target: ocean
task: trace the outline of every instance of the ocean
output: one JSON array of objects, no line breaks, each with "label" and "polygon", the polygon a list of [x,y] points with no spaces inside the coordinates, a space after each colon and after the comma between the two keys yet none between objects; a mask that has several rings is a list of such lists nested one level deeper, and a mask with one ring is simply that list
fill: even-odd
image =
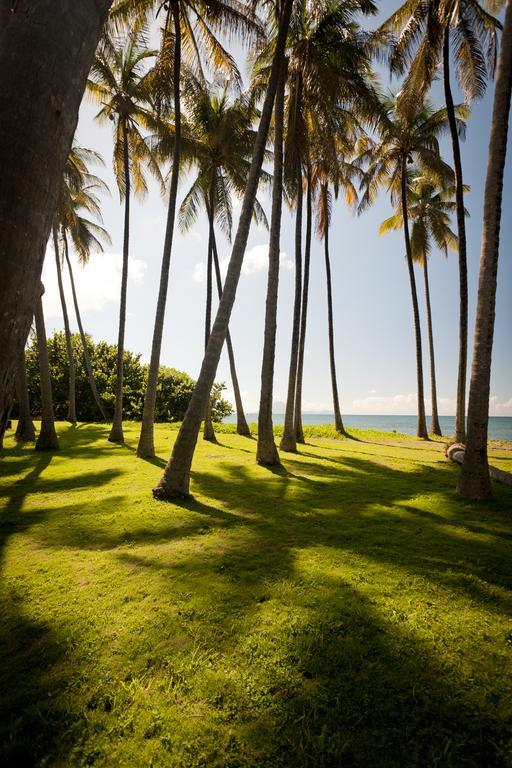
[{"label": "ocean", "polygon": [[[343,415],[344,425],[349,428],[366,429],[415,435],[417,427],[417,417],[402,415]],[[489,439],[512,442],[512,417],[502,417],[490,416],[489,421]],[[303,424],[334,424],[333,414],[303,414]],[[448,436],[453,435],[455,427],[455,418],[451,416],[439,416],[442,433]],[[284,414],[274,414],[273,419],[275,425],[283,424]],[[249,422],[257,422],[258,418],[257,413],[249,413],[245,415]],[[236,416],[233,414],[224,420],[227,423],[236,423]]]}]

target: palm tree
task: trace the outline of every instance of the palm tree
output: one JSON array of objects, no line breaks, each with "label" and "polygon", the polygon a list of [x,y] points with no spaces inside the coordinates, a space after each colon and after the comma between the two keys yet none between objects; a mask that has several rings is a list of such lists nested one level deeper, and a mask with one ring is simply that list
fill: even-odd
[{"label": "palm tree", "polygon": [[59,249],[58,236],[58,231],[55,222],[52,229],[54,251],[58,283],[59,294],[63,316],[68,366],[68,411],[67,418],[74,427],[77,423],[76,404],[76,370],[71,340],[71,333],[62,277],[61,260]]},{"label": "palm tree", "polygon": [[[431,432],[438,436],[442,435],[438,414],[435,360],[428,266],[428,259],[433,243],[448,256],[448,248],[457,250],[457,237],[450,228],[450,217],[457,205],[453,202],[454,188],[450,187],[440,190],[429,180],[420,176],[413,179],[408,192],[408,203],[409,215],[412,222],[411,235],[411,250],[413,261],[423,267],[426,312],[428,333],[431,380],[431,395],[432,407]],[[394,215],[381,224],[379,234],[403,228],[403,217],[400,207]]]},{"label": "palm tree", "polygon": [[492,350],[493,339],[502,201],[503,179],[506,156],[512,85],[512,0],[507,0],[497,77],[493,111],[484,201],[484,218],[474,347],[468,411],[468,435],[464,460],[457,490],[463,497],[482,500],[491,494],[487,454],[487,438]]},{"label": "palm tree", "polygon": [[265,151],[267,139],[280,72],[283,64],[293,0],[283,0],[274,57],[254,146],[251,165],[247,180],[237,232],[234,243],[223,292],[197,383],[170,458],[161,480],[153,492],[156,499],[169,499],[176,495],[189,496],[190,469],[201,423],[214,379],[222,349],[226,336],[247,243]]},{"label": "palm tree", "polygon": [[[416,351],[418,410],[418,436],[428,440],[425,412],[421,329],[409,225],[408,192],[408,166],[414,163],[422,168],[422,173],[431,180],[440,183],[450,174],[450,169],[440,157],[438,137],[449,128],[446,109],[434,111],[428,102],[406,108],[394,99],[386,99],[384,103],[384,115],[380,124],[378,140],[363,136],[359,141],[360,161],[368,165],[362,186],[364,190],[359,209],[363,210],[372,202],[381,186],[385,186],[390,191],[392,204],[400,203],[413,311]],[[467,110],[459,105],[456,109],[458,130],[462,132],[465,126],[461,119],[467,115]]]},{"label": "palm tree", "polygon": [[129,251],[131,190],[141,198],[148,191],[142,165],[147,164],[156,177],[160,179],[160,171],[149,146],[141,134],[141,128],[154,127],[150,110],[150,80],[145,66],[148,60],[154,58],[155,52],[148,49],[144,35],[140,33],[134,33],[125,41],[116,42],[107,37],[103,39],[92,66],[88,86],[89,94],[102,106],[96,118],[101,122],[108,120],[113,122],[114,142],[113,165],[121,200],[124,200],[124,222],[123,257],[117,353],[115,409],[109,441],[117,443],[124,441],[123,428],[123,369]]},{"label": "palm tree", "polygon": [[42,302],[42,296],[44,292],[44,287],[41,282],[39,296],[36,302],[34,314],[37,340],[37,347],[39,366],[42,410],[41,415],[41,428],[35,444],[35,450],[59,450],[59,444],[55,429],[52,388],[47,342]]},{"label": "palm tree", "polygon": [[26,368],[25,353],[23,353],[19,365],[16,382],[16,392],[19,410],[17,428],[15,434],[15,439],[24,442],[31,442],[35,440],[35,429],[33,421],[31,417]]},{"label": "palm tree", "polygon": [[[408,72],[402,92],[402,101],[411,103],[424,95],[432,83],[438,66],[442,63],[444,92],[452,146],[455,175],[456,206],[459,250],[460,313],[459,332],[459,353],[456,420],[456,441],[465,441],[465,415],[467,360],[468,306],[467,266],[463,175],[456,113],[450,80],[450,54],[453,49],[458,82],[463,92],[466,102],[470,103],[484,94],[488,76],[494,76],[497,31],[501,26],[498,20],[488,13],[477,0],[408,0],[387,21],[380,30],[400,35],[391,53],[391,68],[398,73]],[[485,5],[496,11],[503,5],[502,0],[489,0]]]}]

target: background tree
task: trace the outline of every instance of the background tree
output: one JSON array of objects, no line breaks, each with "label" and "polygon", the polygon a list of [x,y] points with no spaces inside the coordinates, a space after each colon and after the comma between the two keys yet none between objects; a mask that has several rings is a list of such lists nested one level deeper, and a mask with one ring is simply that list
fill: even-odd
[{"label": "background tree", "polygon": [[35,428],[31,417],[30,406],[30,401],[28,389],[26,369],[25,353],[23,353],[18,370],[16,385],[16,397],[18,404],[18,421],[15,435],[15,439],[21,442],[31,442],[35,440]]},{"label": "background tree", "polygon": [[41,427],[35,445],[35,450],[59,450],[59,444],[55,429],[52,388],[46,335],[42,302],[42,296],[45,288],[40,283],[40,295],[37,301],[34,314],[36,331],[37,350],[40,380],[41,406]]}]

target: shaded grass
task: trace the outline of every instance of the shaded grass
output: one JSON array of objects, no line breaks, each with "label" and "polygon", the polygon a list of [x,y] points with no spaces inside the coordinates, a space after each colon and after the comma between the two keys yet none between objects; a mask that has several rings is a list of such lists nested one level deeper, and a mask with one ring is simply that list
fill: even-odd
[{"label": "shaded grass", "polygon": [[218,445],[200,443],[193,475],[194,500],[180,506],[155,502],[150,495],[176,432],[165,426],[157,428],[157,463],[135,459],[137,426],[128,425],[126,447],[108,444],[106,426],[59,427],[62,452],[41,456],[8,440],[0,474],[4,503],[0,517],[2,585],[0,720],[2,765],[227,767],[342,766],[511,766],[512,536],[510,489],[497,487],[495,499],[480,507],[461,501],[454,493],[457,468],[445,460],[440,445],[362,433],[354,440],[311,439],[298,455],[285,456],[285,471],[271,472],[254,464],[255,442],[223,431]]}]

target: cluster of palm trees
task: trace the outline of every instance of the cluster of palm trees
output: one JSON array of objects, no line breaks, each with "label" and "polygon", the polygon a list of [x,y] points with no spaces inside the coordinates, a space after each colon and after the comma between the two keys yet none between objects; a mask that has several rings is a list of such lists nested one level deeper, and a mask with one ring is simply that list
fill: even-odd
[{"label": "cluster of palm trees", "polygon": [[[408,0],[374,32],[364,31],[360,20],[378,13],[374,0],[277,0],[260,3],[224,0],[114,0],[88,77],[87,90],[100,107],[98,119],[113,124],[113,169],[124,208],[123,264],[120,301],[116,397],[110,441],[123,442],[123,361],[130,235],[130,197],[147,192],[147,171],[157,179],[169,201],[144,412],[137,454],[144,459],[155,456],[153,431],[159,365],[175,226],[186,232],[203,213],[207,218],[209,235],[206,262],[205,354],[197,385],[161,482],[153,491],[157,499],[189,494],[190,467],[202,423],[206,440],[214,440],[210,394],[222,348],[227,345],[240,434],[248,435],[229,330],[229,323],[252,219],[269,228],[269,259],[258,432],[257,461],[266,466],[281,462],[273,435],[272,410],[279,276],[280,234],[283,202],[295,213],[295,289],[285,421],[280,449],[293,452],[302,441],[302,388],[307,328],[311,247],[315,230],[324,245],[330,370],[336,429],[344,433],[336,366],[329,236],[334,198],[343,194],[348,205],[361,214],[384,188],[396,210],[381,226],[381,232],[402,228],[411,294],[416,350],[419,437],[428,438],[424,399],[423,350],[415,262],[423,268],[432,394],[432,433],[441,434],[438,416],[428,263],[432,247],[458,250],[460,282],[460,331],[456,427],[456,440],[466,439],[467,306],[468,302],[463,170],[459,147],[472,100],[481,97],[496,68],[500,23],[494,14],[507,6],[496,92],[510,90],[510,61],[506,61],[511,0]],[[60,187],[53,231],[66,335],[70,339],[61,272],[62,254],[72,279],[69,239],[84,262],[92,249],[109,240],[101,224],[97,195],[105,186],[87,167],[98,159],[91,151],[74,146],[70,152]],[[216,226],[231,240],[233,195],[243,200],[224,286],[221,279],[216,237]],[[240,72],[227,44],[235,36],[248,46],[252,69],[250,88],[243,92]],[[374,69],[375,57],[385,60],[394,76],[405,76],[396,95],[383,96]],[[443,78],[445,106],[435,109],[428,94],[439,71]],[[270,223],[257,198],[259,188],[272,185]],[[71,345],[69,341],[69,420],[75,423]],[[454,67],[465,104],[455,105],[449,77]],[[451,137],[453,167],[441,154],[439,140],[444,133]],[[181,172],[192,176],[192,185],[179,202]],[[35,314],[38,334],[44,347],[44,327],[39,300]],[[51,388],[43,399],[43,419],[51,421]],[[219,296],[218,312],[212,323],[213,283]],[[501,118],[506,131],[509,104],[501,99]],[[148,43],[159,29],[159,46],[153,51]],[[85,339],[73,287],[73,298],[86,353]],[[44,445],[56,446],[55,429]],[[500,160],[502,174],[507,135]],[[456,219],[457,233],[451,228],[451,215]],[[40,355],[43,381],[44,349]]]}]

